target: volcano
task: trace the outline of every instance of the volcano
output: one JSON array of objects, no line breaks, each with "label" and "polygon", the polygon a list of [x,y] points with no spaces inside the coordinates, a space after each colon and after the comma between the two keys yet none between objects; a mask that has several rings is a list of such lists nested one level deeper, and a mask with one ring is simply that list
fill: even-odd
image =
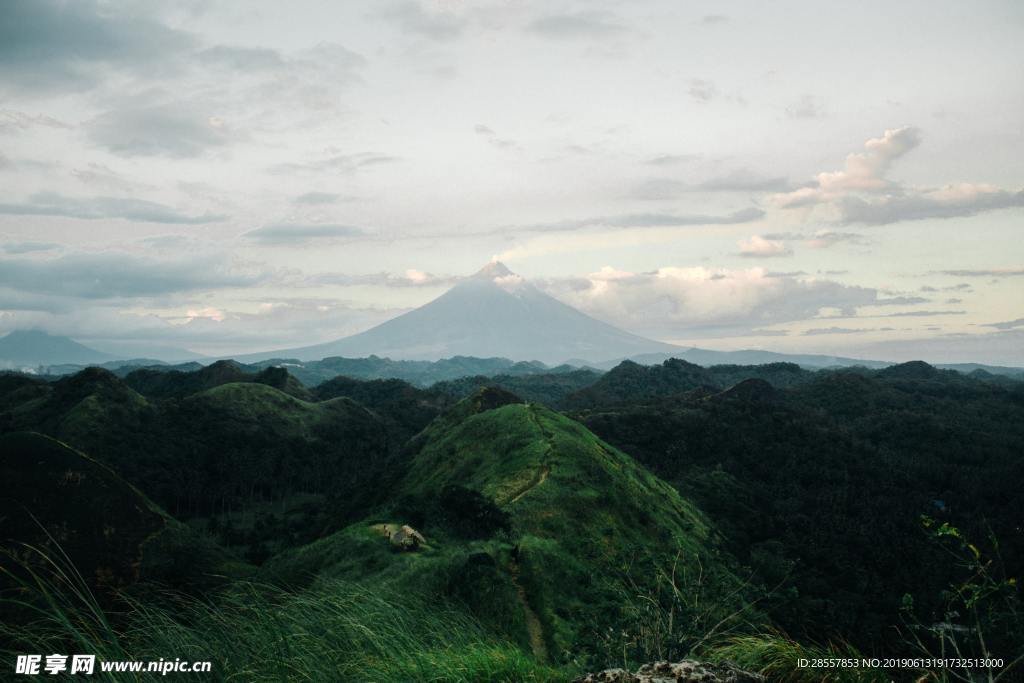
[{"label": "volcano", "polygon": [[637,336],[591,317],[543,292],[495,260],[429,303],[360,333],[334,341],[310,346],[244,356],[241,360],[254,361],[275,358],[292,358],[309,361],[333,356],[360,357],[375,355],[399,360],[434,360],[456,356],[502,357],[514,360],[537,360],[547,363],[560,363],[572,358],[596,362],[648,353],[669,353],[682,351],[679,347]]}]

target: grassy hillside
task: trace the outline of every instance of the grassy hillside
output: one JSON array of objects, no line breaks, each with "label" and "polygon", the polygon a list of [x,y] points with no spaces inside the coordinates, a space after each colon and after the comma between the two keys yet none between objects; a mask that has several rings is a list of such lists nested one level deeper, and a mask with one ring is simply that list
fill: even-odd
[{"label": "grassy hillside", "polygon": [[[484,389],[432,424],[418,440],[408,470],[379,514],[309,546],[276,556],[263,567],[263,577],[288,584],[305,583],[313,576],[358,580],[382,590],[417,590],[428,596],[444,596],[466,602],[476,617],[499,633],[529,647],[538,658],[556,661],[595,659],[625,649],[639,657],[643,648],[635,633],[606,631],[629,620],[623,609],[640,594],[656,597],[663,570],[676,562],[677,578],[687,577],[687,589],[699,606],[679,615],[676,648],[694,644],[715,621],[740,606],[743,588],[735,566],[720,548],[721,540],[708,520],[673,489],[580,425],[540,405],[515,402],[513,397]],[[394,553],[383,533],[383,524],[393,527],[410,522],[427,537],[427,546],[415,553]]]}]

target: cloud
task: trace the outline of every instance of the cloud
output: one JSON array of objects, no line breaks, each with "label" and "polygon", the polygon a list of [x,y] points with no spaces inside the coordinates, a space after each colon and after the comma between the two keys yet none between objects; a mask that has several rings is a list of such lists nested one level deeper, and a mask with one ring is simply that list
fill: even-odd
[{"label": "cloud", "polygon": [[205,214],[194,216],[183,214],[168,206],[148,201],[129,198],[113,197],[75,198],[51,192],[41,192],[31,196],[26,203],[0,204],[0,214],[21,215],[56,216],[90,220],[111,219],[122,219],[143,222],[192,225],[223,221],[228,217],[223,215]]},{"label": "cloud", "polygon": [[[993,269],[963,269],[934,271],[938,274],[959,277],[1001,277],[1024,276],[1024,268],[997,268]],[[957,289],[966,289],[970,286],[965,283],[954,287]]]},{"label": "cloud", "polygon": [[493,146],[500,149],[509,149],[517,147],[517,143],[513,140],[498,138],[496,132],[489,127],[481,124],[474,125],[474,132],[488,141]]},{"label": "cloud", "polygon": [[868,240],[860,233],[837,232],[823,229],[810,234],[790,232],[770,233],[762,235],[765,239],[777,241],[798,241],[809,247],[817,249],[827,248],[845,242],[853,244],[866,244]]},{"label": "cloud", "polygon": [[650,178],[634,185],[626,196],[630,198],[648,200],[670,200],[677,199],[690,192],[777,192],[791,189],[793,185],[784,177],[766,177],[744,168],[740,168],[723,175],[706,180],[695,185],[691,185],[671,178]]},{"label": "cloud", "polygon": [[84,168],[74,169],[70,172],[72,177],[86,185],[106,191],[129,193],[156,189],[154,186],[132,180],[102,164],[90,162]]},{"label": "cloud", "polygon": [[746,257],[774,257],[791,256],[792,252],[783,242],[766,239],[758,235],[753,235],[747,240],[742,240],[737,243],[740,248],[740,255]]},{"label": "cloud", "polygon": [[962,315],[966,314],[966,311],[960,310],[920,310],[916,311],[907,311],[887,314],[880,317],[929,317],[947,315]]},{"label": "cloud", "polygon": [[1016,328],[1024,327],[1024,318],[1019,318],[1014,320],[994,323],[984,324],[985,327],[991,327],[1002,330],[1008,330]]},{"label": "cloud", "polygon": [[823,102],[820,98],[810,95],[803,95],[798,101],[786,108],[786,113],[790,118],[799,119],[822,119],[828,117]]},{"label": "cloud", "polygon": [[234,287],[247,287],[264,281],[270,276],[267,271],[236,270],[226,266],[223,255],[210,255],[182,260],[167,261],[140,257],[125,253],[104,252],[100,253],[79,253],[48,260],[26,259],[0,259],[0,287],[24,293],[86,299],[135,298]]},{"label": "cloud", "polygon": [[711,14],[705,15],[701,18],[701,23],[705,25],[718,25],[729,21],[730,20],[728,16],[717,14]]},{"label": "cloud", "polygon": [[0,109],[0,133],[6,133],[25,130],[36,127],[41,127],[55,129],[71,129],[73,126],[50,116],[39,114],[32,115],[24,112],[8,109]]},{"label": "cloud", "polygon": [[913,126],[886,130],[882,137],[868,140],[863,152],[848,154],[843,170],[819,173],[812,184],[789,192],[777,194],[771,198],[772,204],[783,209],[824,206],[832,211],[836,223],[843,225],[856,224],[881,225],[907,220],[972,216],[984,211],[1024,207],[1024,191],[1010,191],[990,185],[969,183],[951,184],[937,188],[923,188],[907,186],[890,180],[886,177],[893,163],[921,144],[921,133]]},{"label": "cloud", "polygon": [[286,59],[277,51],[269,48],[219,45],[198,52],[197,57],[200,63],[208,67],[223,68],[241,71],[248,71],[264,69],[278,69],[286,66]]},{"label": "cloud", "polygon": [[[229,72],[233,75],[243,74],[270,77],[270,87],[288,89],[318,85],[317,81],[330,80],[330,86],[347,85],[358,80],[357,69],[367,64],[365,57],[337,43],[321,42],[312,47],[287,54],[271,48],[230,45],[216,45],[196,53],[196,60],[208,70]],[[281,90],[276,93],[281,97]]]},{"label": "cloud", "polygon": [[304,162],[286,162],[273,165],[268,169],[270,173],[277,174],[300,173],[330,173],[349,174],[364,168],[379,165],[393,163],[399,161],[399,157],[373,153],[359,153],[355,154],[336,154],[320,159]]},{"label": "cloud", "polygon": [[644,200],[672,200],[677,199],[688,191],[688,185],[680,181],[668,178],[653,178],[640,182],[632,187],[627,194],[628,198]]},{"label": "cloud", "polygon": [[7,172],[21,170],[46,171],[51,171],[57,168],[57,164],[50,162],[40,161],[32,159],[12,159],[0,153],[0,171]]},{"label": "cloud", "polygon": [[53,0],[6,0],[3,6],[3,20],[0,24],[0,82],[9,88],[32,91],[58,89],[62,91],[90,89],[104,76],[99,66],[135,73],[150,72],[155,68],[165,68],[173,56],[191,47],[195,41],[190,34],[170,28],[138,11],[130,11],[91,0],[68,2]]},{"label": "cloud", "polygon": [[314,241],[333,240],[365,236],[369,233],[363,229],[351,226],[334,224],[274,224],[255,229],[245,233],[243,237],[265,245],[302,245]]},{"label": "cloud", "polygon": [[800,335],[805,336],[832,335],[835,334],[856,334],[881,331],[888,331],[893,328],[883,328],[879,329],[873,328],[854,328],[832,327],[826,328],[815,328],[804,330]]},{"label": "cloud", "polygon": [[347,109],[341,100],[342,91],[361,81],[360,69],[368,62],[363,56],[337,43],[321,42],[311,48],[285,53],[271,48],[228,45],[216,45],[198,53],[194,58],[205,71],[209,87],[202,91],[207,100],[204,105],[205,109],[244,112],[248,125],[261,130],[285,131],[322,125],[333,116],[338,117]]},{"label": "cloud", "polygon": [[55,243],[27,241],[25,242],[7,243],[0,245],[0,249],[9,254],[16,255],[44,251],[49,251],[61,248],[61,245]]},{"label": "cloud", "polygon": [[554,14],[539,18],[527,25],[527,30],[547,38],[558,39],[578,39],[605,38],[626,32],[626,27],[613,16],[607,13],[591,11],[584,11],[575,13],[559,14]]},{"label": "cloud", "polygon": [[768,177],[760,175],[746,168],[739,168],[725,175],[707,180],[697,185],[697,189],[708,191],[765,192],[780,192],[792,189],[791,183],[784,177]]},{"label": "cloud", "polygon": [[865,237],[859,233],[839,232],[824,230],[818,230],[811,238],[806,241],[807,246],[814,248],[827,248],[844,242],[858,245],[866,243]]},{"label": "cloud", "polygon": [[689,94],[691,98],[699,103],[705,103],[710,101],[717,96],[717,89],[714,83],[710,81],[701,79],[691,79],[689,82]]},{"label": "cloud", "polygon": [[303,284],[313,286],[327,285],[350,286],[373,286],[403,288],[451,286],[463,279],[457,276],[441,276],[415,269],[409,269],[402,275],[384,272],[365,274],[324,273],[308,275],[302,278]]},{"label": "cloud", "polygon": [[570,278],[542,283],[550,293],[592,315],[629,329],[663,338],[670,338],[707,331],[720,331],[726,328],[750,330],[770,325],[816,318],[822,309],[834,309],[852,316],[859,307],[873,305],[879,298],[877,289],[850,286],[827,280],[789,276],[772,276],[764,268],[728,269],[664,267],[652,272],[636,273],[607,267],[581,278]]},{"label": "cloud", "polygon": [[[598,217],[549,223],[520,226],[518,230],[534,232],[562,232],[601,227],[624,228],[675,227],[705,225],[729,225],[746,223],[761,219],[765,215],[762,210],[752,207],[721,216],[697,214],[683,215],[659,213],[641,213]],[[499,231],[503,233],[508,231],[504,228]]]},{"label": "cloud", "polygon": [[879,306],[890,305],[902,306],[905,305],[913,305],[927,303],[931,300],[921,297],[914,297],[900,296],[886,299],[880,299],[874,304]]},{"label": "cloud", "polygon": [[426,9],[418,2],[410,0],[409,1],[397,2],[378,14],[378,16],[393,23],[403,32],[441,42],[450,41],[456,38],[462,33],[463,23],[457,15],[441,9]]},{"label": "cloud", "polygon": [[847,224],[855,223],[878,225],[893,223],[898,221],[973,216],[985,211],[1024,207],[1024,190],[1015,192],[1003,190],[990,185],[980,185],[964,183],[931,190],[916,191],[902,195],[891,195],[871,201],[852,196],[844,197],[840,200],[841,220]]},{"label": "cloud", "polygon": [[224,120],[218,116],[216,110],[194,104],[177,102],[164,104],[135,106],[131,105],[103,113],[87,124],[91,141],[119,156],[162,156],[172,158],[185,158],[201,156],[209,150],[227,145],[238,137]]},{"label": "cloud", "polygon": [[342,199],[341,194],[333,193],[312,191],[305,193],[294,198],[293,201],[295,204],[306,205],[319,205],[336,203]]},{"label": "cloud", "polygon": [[865,152],[848,154],[844,170],[818,173],[815,185],[798,189],[787,194],[778,195],[774,202],[783,209],[816,204],[839,199],[851,191],[881,191],[893,186],[885,177],[893,162],[920,144],[920,132],[912,127],[886,130],[882,137],[868,140],[865,144]]},{"label": "cloud", "polygon": [[687,154],[666,154],[650,158],[642,162],[647,165],[664,166],[675,165],[694,161],[700,159],[699,155]]}]

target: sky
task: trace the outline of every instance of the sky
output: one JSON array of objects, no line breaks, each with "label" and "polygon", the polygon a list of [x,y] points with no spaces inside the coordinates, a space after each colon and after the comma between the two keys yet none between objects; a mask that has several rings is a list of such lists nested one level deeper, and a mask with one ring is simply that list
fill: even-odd
[{"label": "sky", "polygon": [[632,332],[685,346],[822,353],[898,361],[1024,363],[1024,4],[1011,0],[964,2],[754,2],[438,0],[184,2],[3,0],[0,4],[0,332],[38,328],[104,348],[178,347],[216,356],[311,344],[353,334],[425,303],[495,258],[571,306]]}]

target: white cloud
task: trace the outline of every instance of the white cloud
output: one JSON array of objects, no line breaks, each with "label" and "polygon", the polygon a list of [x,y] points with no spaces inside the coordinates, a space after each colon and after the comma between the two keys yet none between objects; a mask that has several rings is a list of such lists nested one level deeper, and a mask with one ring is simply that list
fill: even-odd
[{"label": "white cloud", "polygon": [[910,191],[903,195],[893,194],[871,201],[852,196],[844,197],[840,203],[843,223],[887,224],[903,220],[972,216],[984,211],[1024,207],[1024,191],[1011,192],[989,185],[963,183],[930,190]]},{"label": "white cloud", "polygon": [[775,257],[792,255],[792,251],[781,241],[770,240],[758,235],[754,235],[746,240],[741,240],[737,243],[740,248],[740,254],[745,257]]},{"label": "white cloud", "polygon": [[562,300],[596,317],[628,329],[662,338],[669,338],[702,329],[742,328],[747,330],[762,326],[816,318],[823,309],[830,308],[846,315],[853,315],[859,307],[875,304],[879,297],[876,289],[841,284],[833,281],[800,276],[774,274],[763,268],[729,269],[698,267],[663,267],[653,272],[637,273],[607,267],[584,277],[545,281],[544,288]]},{"label": "white cloud", "polygon": [[1024,191],[1012,191],[985,184],[964,183],[952,184],[937,188],[923,188],[903,185],[886,178],[893,164],[921,143],[921,133],[914,126],[885,130],[883,137],[870,139],[864,144],[865,151],[848,155],[843,170],[819,173],[812,185],[771,197],[772,205],[784,209],[824,206],[838,224],[888,224],[906,220],[971,216],[984,211],[1024,206]]},{"label": "white cloud", "polygon": [[843,170],[819,173],[816,177],[816,185],[776,195],[772,201],[781,208],[791,208],[816,204],[836,200],[851,191],[879,191],[891,187],[890,181],[884,179],[893,162],[920,144],[920,133],[916,128],[905,127],[886,131],[882,137],[870,139],[864,144],[865,152],[848,154]]}]

